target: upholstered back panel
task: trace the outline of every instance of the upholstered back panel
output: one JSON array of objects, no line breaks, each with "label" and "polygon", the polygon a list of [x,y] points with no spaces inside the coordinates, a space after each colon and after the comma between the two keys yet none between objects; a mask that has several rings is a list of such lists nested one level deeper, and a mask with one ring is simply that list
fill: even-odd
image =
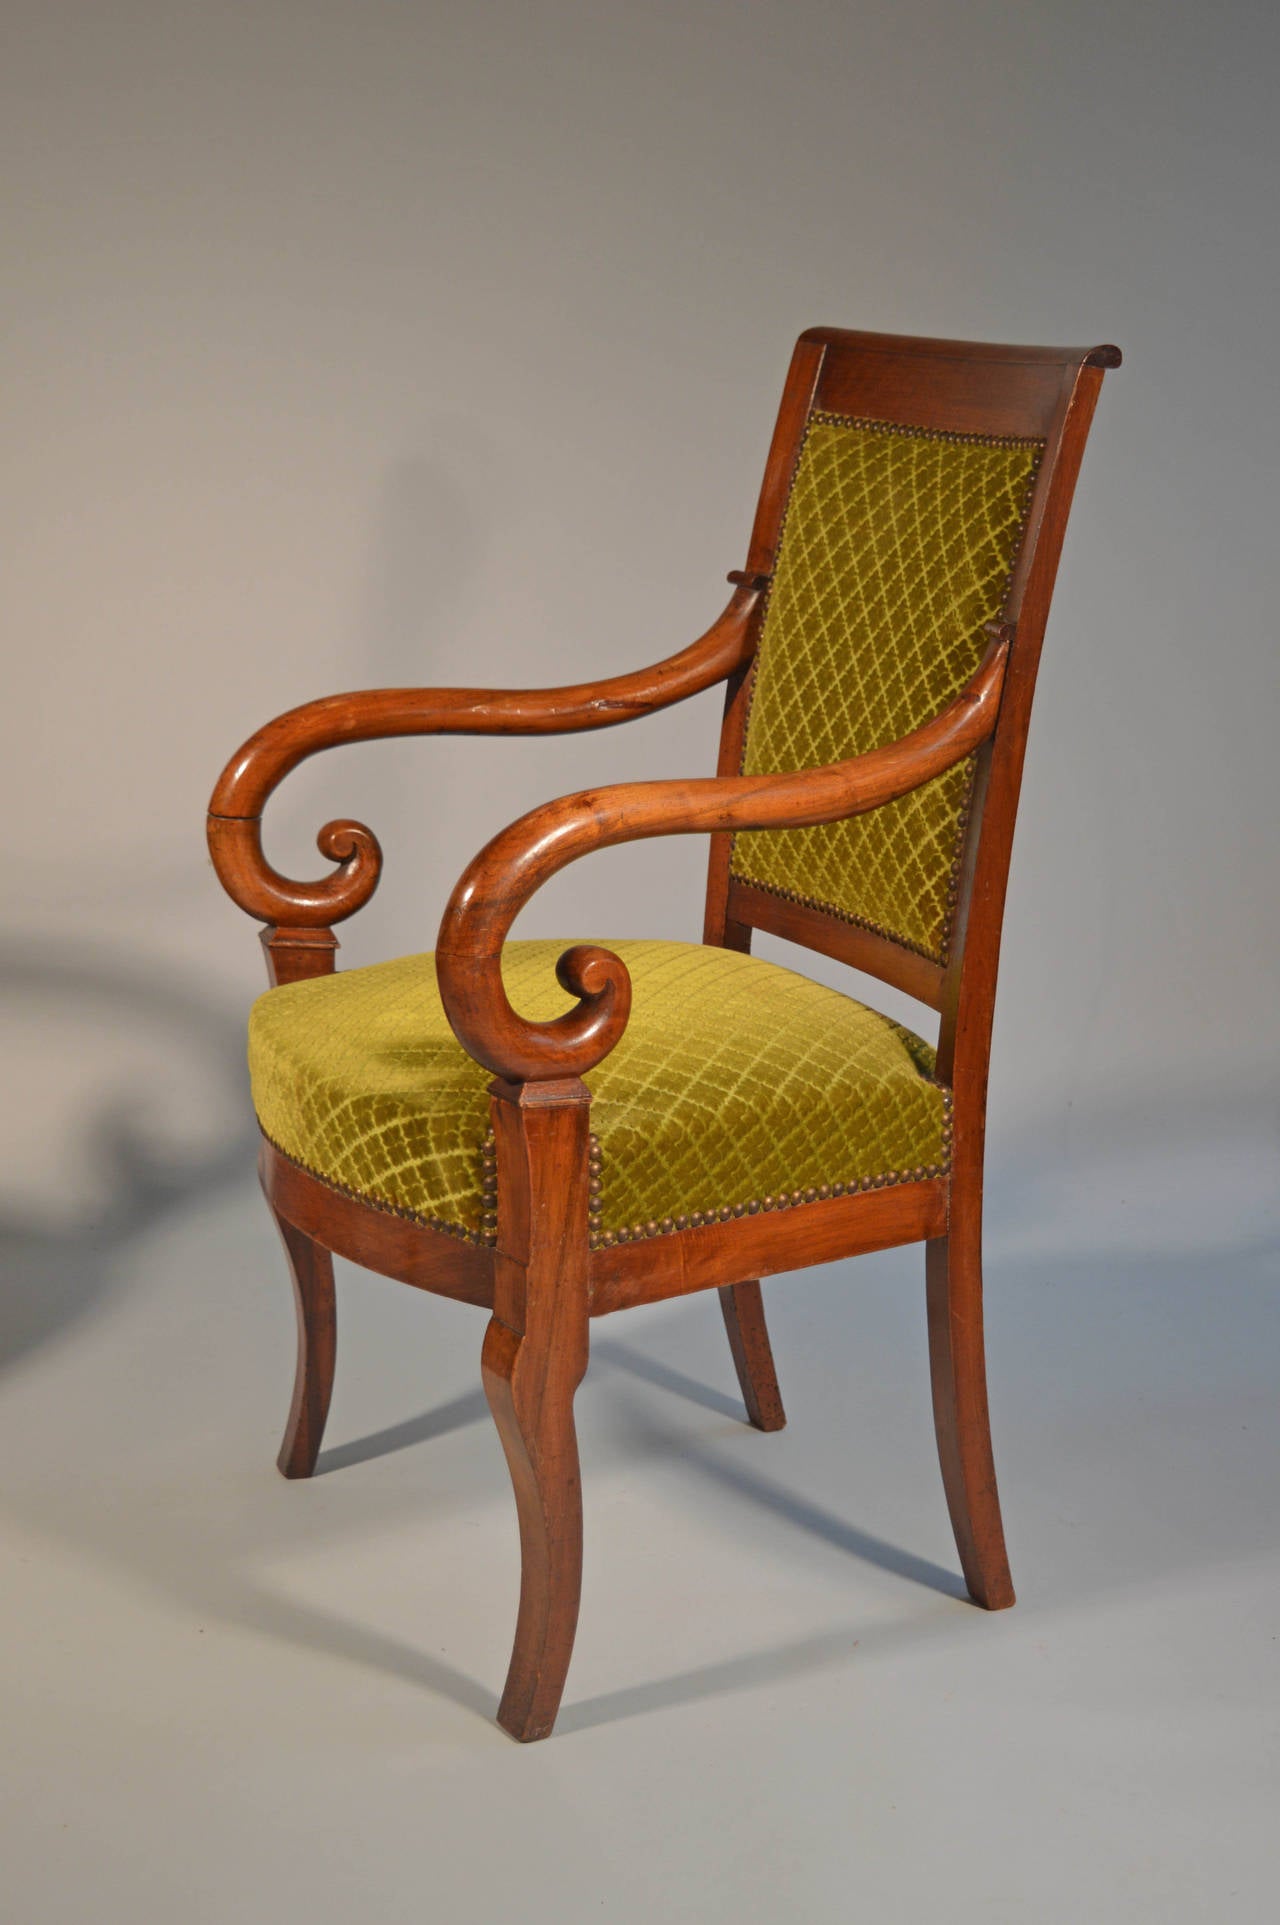
[{"label": "upholstered back panel", "polygon": [[[945,433],[817,411],[808,420],[788,500],[754,675],[742,766],[745,773],[774,772],[831,763],[895,740],[934,715],[972,677],[987,643],[982,624],[1002,613],[1043,445],[1039,440]],[[849,822],[803,829],[742,833],[735,838],[730,868],[734,878],[868,927],[938,962],[946,962],[973,764],[970,760],[896,803]]]}]

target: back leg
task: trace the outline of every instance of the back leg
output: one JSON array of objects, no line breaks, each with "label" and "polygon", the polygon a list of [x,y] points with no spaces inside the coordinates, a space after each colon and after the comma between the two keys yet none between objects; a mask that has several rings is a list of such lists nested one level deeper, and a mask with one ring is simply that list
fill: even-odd
[{"label": "back leg", "polygon": [[297,1365],[292,1403],[277,1465],[286,1478],[310,1477],[316,1464],[332,1394],[336,1354],[336,1311],[332,1256],[273,1210],[290,1268],[297,1311]]},{"label": "back leg", "polygon": [[980,1226],[964,1226],[963,1213],[953,1208],[951,1235],[926,1243],[927,1307],[935,1428],[946,1497],[966,1584],[975,1601],[989,1610],[1008,1608],[1015,1600],[1005,1545],[992,1448],[985,1372]]},{"label": "back leg", "polygon": [[786,1423],[764,1312],[760,1282],[754,1280],[720,1288],[718,1292],[730,1346],[749,1420],[753,1426],[763,1431],[779,1431]]}]

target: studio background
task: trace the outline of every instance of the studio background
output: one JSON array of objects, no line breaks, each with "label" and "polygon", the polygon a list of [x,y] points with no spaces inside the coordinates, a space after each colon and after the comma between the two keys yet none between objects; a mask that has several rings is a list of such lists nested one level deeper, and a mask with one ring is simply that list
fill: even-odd
[{"label": "studio background", "polygon": [[[447,1919],[490,1919],[523,1864],[541,1906],[582,1917],[843,1917],[837,1890],[924,1918],[940,1873],[910,1842],[931,1835],[959,1872],[960,1917],[1262,1918],[1264,1815],[1275,1794],[1277,1056],[1275,371],[1276,15],[1264,5],[665,4],[10,4],[4,57],[6,702],[4,1282],[0,1395],[18,1576],[0,1604],[16,1723],[12,1844],[26,1919],[64,1918],[93,1889],[99,1917],[258,1918],[277,1887],[316,1918],[413,1916],[431,1880]],[[733,1430],[726,1358],[706,1304],[660,1309],[608,1337],[584,1426],[589,1574],[566,1736],[526,1758],[489,1731],[514,1597],[514,1530],[498,1447],[472,1407],[481,1327],[463,1311],[344,1274],[333,1476],[300,1493],[268,1481],[292,1363],[284,1267],[254,1188],[242,1021],[262,975],[253,929],[220,893],[203,852],[203,808],[221,763],[256,725],[309,696],[380,684],[573,682],[657,660],[712,621],[740,564],[791,341],[816,323],[978,338],[1120,344],[1126,364],[1104,383],[1048,629],[1011,878],[992,1069],[988,1238],[996,1440],[1023,1607],[995,1628],[873,1549],[879,1542],[953,1563],[929,1451],[916,1251],[772,1285],[769,1301],[792,1426],[771,1460]],[[711,770],[719,692],[620,731],[547,741],[404,741],[328,753],[289,778],[268,816],[268,851],[290,875],[322,873],[314,832],[335,815],[372,824],[387,852],[380,895],[341,935],[346,966],[429,946],[453,880],[488,835],[538,800],[595,782]],[[616,850],[573,867],[537,896],[519,934],[698,936],[707,845],[694,836]],[[467,1867],[485,1816],[515,1798],[510,1863]],[[992,1823],[985,1800],[1023,1812],[994,1858],[966,1840]],[[852,1653],[863,1618],[884,1631],[879,1656]],[[788,1794],[751,1759],[781,1745]],[[761,938],[759,953],[842,976]]]}]

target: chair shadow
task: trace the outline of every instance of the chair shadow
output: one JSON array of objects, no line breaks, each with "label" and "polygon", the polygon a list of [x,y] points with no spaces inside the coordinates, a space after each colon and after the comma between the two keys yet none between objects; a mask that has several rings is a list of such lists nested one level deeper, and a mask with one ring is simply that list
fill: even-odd
[{"label": "chair shadow", "polygon": [[[0,1301],[0,1369],[7,1367],[105,1303],[119,1283],[121,1250],[165,1219],[245,1177],[252,1167],[258,1134],[249,1121],[194,1153],[175,1160],[166,1151],[161,1128],[147,1126],[145,1085],[124,1089],[113,1082],[91,1092],[75,1116],[75,1142],[50,1145],[49,1155],[58,1161],[77,1160],[98,1173],[94,1200],[68,1203],[65,1216],[55,1222],[11,1204],[0,1216],[0,1263],[6,1282]],[[243,1021],[163,972],[139,966],[133,957],[81,951],[71,959],[57,949],[13,941],[0,950],[0,992],[7,1004],[29,1003],[31,1026],[83,1015],[112,1033],[131,1025],[153,1037],[157,1032],[194,1058],[200,1074],[226,1094],[243,1076]]]},{"label": "chair shadow", "polygon": [[[863,1562],[948,1597],[968,1602],[969,1593],[960,1575],[864,1529],[761,1472],[752,1463],[719,1455],[698,1438],[682,1434],[677,1442],[681,1461],[707,1480]],[[682,1386],[693,1381],[622,1344],[610,1345],[610,1360],[633,1375],[685,1394]],[[652,1448],[663,1449],[670,1441],[666,1432],[653,1423],[647,1411],[634,1407],[631,1413],[632,1435]],[[742,1420],[742,1406],[694,1383],[695,1400],[718,1410],[723,1407]]]},{"label": "chair shadow", "polygon": [[482,1389],[461,1394],[447,1403],[414,1417],[320,1452],[313,1475],[322,1476],[409,1448],[475,1423],[488,1415],[488,1406]]},{"label": "chair shadow", "polygon": [[[781,1644],[738,1654],[565,1704],[556,1727],[564,1737],[645,1715],[766,1687],[822,1670],[879,1660],[887,1654],[963,1636],[970,1610],[958,1577],[852,1523],[755,1468],[759,1443],[742,1424],[732,1451],[718,1423],[708,1443],[664,1422],[649,1397],[624,1397],[629,1444],[656,1454],[678,1452],[695,1477],[701,1477],[857,1558],[933,1591],[933,1597],[880,1622],[835,1624]],[[481,1681],[418,1644],[284,1594],[251,1566],[259,1549],[279,1553],[284,1513],[273,1507],[268,1536],[244,1538],[244,1509],[232,1501],[192,1532],[189,1492],[173,1487],[168,1525],[157,1534],[157,1515],[102,1507],[89,1486],[42,1493],[37,1520],[141,1575],[193,1615],[252,1627],[279,1644],[389,1676],[450,1701],[489,1726],[496,1705],[497,1679]],[[401,1422],[331,1448],[321,1460],[326,1471],[392,1454],[483,1421],[487,1409],[478,1387]],[[612,1340],[598,1349],[597,1361],[639,1384],[655,1385],[722,1416],[742,1417],[735,1401],[630,1346]],[[286,1508],[302,1545],[310,1539],[320,1514],[303,1500]],[[388,1495],[396,1508],[406,1500],[403,1485]]]},{"label": "chair shadow", "polygon": [[670,1365],[614,1338],[593,1342],[591,1349],[592,1365],[605,1364],[615,1366],[644,1381],[718,1414],[742,1421],[745,1414],[742,1401],[707,1385]]},{"label": "chair shadow", "polygon": [[607,1692],[562,1707],[556,1725],[557,1736],[566,1736],[642,1715],[739,1693],[839,1665],[847,1665],[856,1650],[878,1653],[930,1640],[939,1634],[940,1621],[932,1616],[927,1620],[881,1626],[871,1631],[839,1628],[818,1632],[783,1645],[720,1660],[676,1674]]},{"label": "chair shadow", "polygon": [[42,1532],[54,1528],[81,1552],[92,1551],[109,1565],[121,1568],[202,1625],[214,1620],[251,1630],[291,1651],[307,1652],[379,1673],[440,1695],[490,1722],[497,1706],[497,1691],[423,1646],[287,1595],[251,1568],[258,1554],[278,1555],[283,1544],[304,1545],[312,1538],[315,1513],[291,1506],[295,1525],[279,1527],[278,1511],[271,1522],[246,1525],[245,1509],[237,1505],[203,1511],[194,1524],[189,1490],[172,1485],[158,1489],[147,1507],[115,1510],[101,1503],[92,1485],[75,1484],[44,1492],[26,1520]]},{"label": "chair shadow", "polygon": [[[881,1651],[932,1639],[959,1619],[944,1605],[945,1617],[930,1611],[926,1617],[865,1629],[835,1627],[780,1645],[739,1655],[565,1705],[557,1719],[557,1733],[565,1736],[641,1715],[739,1693],[837,1665],[846,1665],[856,1649]],[[866,1563],[925,1587],[944,1600],[974,1608],[960,1576],[853,1524],[736,1458],[721,1457],[696,1439],[683,1434],[677,1440],[682,1466]],[[606,1353],[610,1363],[633,1376],[742,1421],[742,1405],[641,1352],[611,1340]],[[660,1449],[672,1445],[670,1435],[637,1407],[631,1411],[632,1428],[642,1443]]]},{"label": "chair shadow", "polygon": [[681,1440],[685,1461],[693,1461],[702,1476],[861,1561],[952,1599],[968,1602],[969,1594],[960,1575],[861,1528],[745,1464],[716,1457],[697,1444]]},{"label": "chair shadow", "polygon": [[[861,1528],[744,1463],[720,1458],[692,1439],[680,1437],[681,1460],[693,1464],[702,1476],[859,1560],[949,1597],[967,1601],[968,1593],[959,1575]],[[322,1475],[410,1448],[483,1419],[489,1413],[483,1392],[475,1389],[431,1410],[320,1453],[315,1474]],[[610,1338],[593,1346],[592,1365],[616,1369],[718,1414],[743,1421],[742,1403],[632,1346]],[[649,1424],[650,1441],[666,1441],[666,1434]]]},{"label": "chair shadow", "polygon": [[[407,1449],[486,1418],[489,1409],[482,1389],[475,1389],[416,1416],[321,1451],[314,1475],[325,1475]],[[744,1415],[741,1402],[650,1356],[612,1340],[592,1346],[592,1367],[598,1379],[602,1366],[617,1368],[723,1416],[741,1420]]]},{"label": "chair shadow", "polygon": [[[855,1649],[875,1649],[930,1639],[955,1621],[949,1609],[942,1620],[932,1611],[926,1619],[858,1631],[840,1626],[779,1646],[740,1655],[566,1705],[557,1720],[557,1733],[568,1735],[656,1711],[736,1693],[847,1662]],[[272,1593],[255,1584],[237,1584],[225,1602],[239,1617],[250,1616],[260,1629],[291,1644],[370,1667],[435,1692],[492,1722],[497,1701],[492,1689],[423,1650]],[[759,1506],[865,1562],[925,1586],[949,1602],[969,1602],[963,1582],[951,1572],[854,1525],[742,1463],[724,1461],[682,1435],[678,1441],[683,1460],[742,1499]],[[317,1475],[392,1455],[481,1421],[489,1414],[483,1392],[477,1388],[413,1417],[321,1452]],[[594,1361],[741,1423],[744,1411],[735,1399],[627,1344],[612,1340],[595,1346]],[[646,1416],[641,1421],[651,1441],[669,1446],[671,1435]],[[202,1607],[208,1609],[208,1595],[202,1586]]]},{"label": "chair shadow", "polygon": [[284,1597],[252,1581],[229,1581],[223,1576],[221,1598],[217,1584],[200,1583],[198,1596],[192,1593],[187,1600],[196,1613],[207,1613],[211,1603],[222,1608],[228,1622],[247,1622],[266,1635],[294,1649],[310,1651],[389,1676],[438,1695],[492,1723],[499,1702],[497,1689],[469,1675],[417,1644],[410,1644],[361,1624]]}]

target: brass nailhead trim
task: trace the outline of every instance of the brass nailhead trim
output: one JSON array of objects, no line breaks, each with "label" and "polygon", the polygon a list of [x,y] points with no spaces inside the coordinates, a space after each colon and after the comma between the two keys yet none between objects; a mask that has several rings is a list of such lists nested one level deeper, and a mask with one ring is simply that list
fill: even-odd
[{"label": "brass nailhead trim", "polygon": [[[943,1163],[816,1186],[664,1218],[603,1232],[600,1199],[602,1194],[603,1148],[597,1135],[589,1136],[589,1167],[591,1171],[591,1200],[588,1223],[590,1249],[608,1248],[757,1214],[793,1208],[809,1203],[914,1181],[931,1180],[949,1173],[952,1136],[952,1092],[929,1077],[921,1077],[943,1091]],[[497,1236],[496,1189],[496,1143],[491,1129],[481,1144],[482,1228],[478,1231],[394,1203],[341,1182],[294,1157],[263,1132],[265,1140],[285,1160],[331,1190],[365,1206],[481,1248],[494,1248]]]},{"label": "brass nailhead trim", "polygon": [[476,1246],[484,1247],[488,1241],[483,1232],[476,1232],[437,1217],[420,1213],[339,1181],[290,1154],[263,1131],[263,1135],[274,1151],[289,1163],[329,1189],[379,1213],[390,1215]]},{"label": "brass nailhead trim", "polygon": [[588,1134],[588,1168],[589,1172],[588,1191],[588,1239],[590,1247],[596,1247],[602,1229],[603,1165],[603,1151],[599,1138],[593,1133]]},{"label": "brass nailhead trim", "polygon": [[849,925],[859,927],[940,966],[945,963],[945,958],[873,919],[793,889],[771,883],[741,872],[731,872],[732,878],[776,898],[792,902]]},{"label": "brass nailhead trim", "polygon": [[934,1164],[799,1189],[663,1219],[641,1222],[590,1236],[592,1250],[647,1240],[691,1228],[704,1227],[759,1213],[791,1209],[808,1203],[943,1177],[950,1173],[953,1130],[953,1098],[951,1090],[931,1077],[921,1077],[943,1094],[942,1161]]},{"label": "brass nailhead trim", "polygon": [[[482,1204],[483,1212],[481,1233],[475,1240],[491,1248],[496,1246],[498,1225],[496,1139],[491,1129],[484,1139],[481,1152],[482,1172]],[[588,1221],[589,1239],[594,1240],[602,1225],[602,1169],[603,1153],[599,1138],[593,1133],[588,1134]]]},{"label": "brass nailhead trim", "polygon": [[945,430],[897,422],[875,417],[853,416],[815,408],[811,413],[806,424],[805,439],[813,424],[862,429],[881,434],[945,443],[1010,448],[1044,448],[1044,441],[1037,437],[1006,436]]},{"label": "brass nailhead trim", "polygon": [[490,1128],[486,1133],[481,1148],[482,1194],[482,1208],[481,1229],[477,1240],[485,1246],[491,1248],[496,1246],[498,1225],[497,1214],[497,1163],[496,1140],[494,1131]]}]

